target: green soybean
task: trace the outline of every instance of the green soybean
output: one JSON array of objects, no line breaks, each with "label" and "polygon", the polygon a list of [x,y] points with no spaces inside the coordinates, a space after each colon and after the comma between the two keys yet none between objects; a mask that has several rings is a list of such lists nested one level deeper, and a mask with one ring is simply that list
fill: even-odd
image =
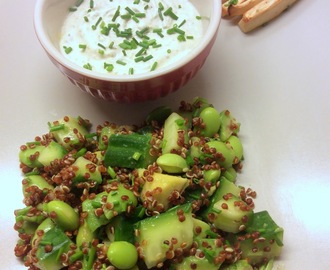
[{"label": "green soybean", "polygon": [[219,165],[225,168],[228,168],[232,166],[235,158],[235,154],[234,150],[230,147],[230,145],[220,141],[211,141],[206,144],[211,148],[215,148],[218,153],[222,154],[223,158],[224,159],[219,159],[217,162]]},{"label": "green soybean", "polygon": [[[68,204],[63,201],[56,200],[49,202],[46,206],[46,210],[50,215],[54,222],[64,230],[71,230],[71,231],[75,230],[79,228],[79,216],[77,212]],[[56,213],[54,217],[52,217],[52,212]]]},{"label": "green soybean", "polygon": [[204,178],[205,182],[209,182],[214,183],[220,178],[221,172],[221,171],[216,169],[212,169],[210,170],[204,170],[203,173]]},{"label": "green soybean", "polygon": [[179,155],[171,153],[167,153],[162,155],[157,159],[156,163],[166,172],[171,173],[179,173],[186,172],[189,168],[187,163],[185,159]]},{"label": "green soybean", "polygon": [[109,247],[107,252],[107,256],[110,262],[117,268],[123,270],[129,269],[135,266],[137,262],[138,258],[138,254],[135,246],[132,244],[128,242],[124,241],[116,241],[111,243]]},{"label": "green soybean", "polygon": [[205,129],[201,129],[201,134],[202,136],[211,137],[218,133],[220,126],[221,122],[219,113],[215,108],[211,107],[207,107],[201,111],[200,116],[201,119],[205,125]]}]

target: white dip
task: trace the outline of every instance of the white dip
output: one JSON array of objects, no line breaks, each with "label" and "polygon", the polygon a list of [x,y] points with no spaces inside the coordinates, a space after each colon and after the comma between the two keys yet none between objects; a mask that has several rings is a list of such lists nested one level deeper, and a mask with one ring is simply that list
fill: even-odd
[{"label": "white dip", "polygon": [[72,8],[63,25],[60,46],[62,53],[71,61],[78,65],[101,73],[124,74],[139,74],[149,72],[180,61],[183,56],[189,54],[194,47],[198,44],[202,36],[203,28],[200,15],[189,0],[88,0],[84,0],[83,2]]}]

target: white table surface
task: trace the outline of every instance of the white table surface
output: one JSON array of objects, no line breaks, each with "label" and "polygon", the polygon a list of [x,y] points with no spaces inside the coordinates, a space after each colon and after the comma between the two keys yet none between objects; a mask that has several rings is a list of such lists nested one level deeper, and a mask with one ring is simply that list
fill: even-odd
[{"label": "white table surface", "polygon": [[278,264],[282,269],[291,270],[330,269],[329,251],[330,245],[330,214],[328,201],[330,193],[330,7],[330,1],[319,0],[309,1],[301,0],[280,18],[249,35],[244,34],[230,22],[223,20],[215,46],[202,71],[185,87],[178,92],[156,101],[132,105],[115,104],[95,99],[77,89],[51,64],[36,38],[33,27],[34,0],[0,0],[0,80],[1,84],[0,109],[1,148],[0,179],[2,185],[0,200],[0,247],[1,269],[24,269],[22,263],[15,258],[13,251],[18,236],[14,230],[14,209],[22,207],[21,178],[18,159],[19,145],[47,132],[47,122],[67,115],[82,116],[97,124],[107,120],[123,123],[140,123],[147,112],[159,105],[168,104],[176,108],[180,100],[191,100],[196,96],[202,96],[213,102],[217,109],[229,109],[241,123],[241,136],[245,149],[245,159],[243,171],[239,176],[240,183],[257,190],[256,210],[267,209],[279,225],[285,228],[285,246]]}]

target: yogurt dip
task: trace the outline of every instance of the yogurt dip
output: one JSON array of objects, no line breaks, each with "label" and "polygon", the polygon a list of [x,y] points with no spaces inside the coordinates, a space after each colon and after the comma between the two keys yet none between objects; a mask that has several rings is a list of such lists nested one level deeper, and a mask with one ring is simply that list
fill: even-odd
[{"label": "yogurt dip", "polygon": [[119,75],[130,74],[139,74],[153,71],[179,61],[196,47],[202,37],[203,29],[201,16],[189,0],[85,0],[81,0],[71,8],[62,28],[60,43],[61,52],[72,62],[87,69],[102,73],[110,73]]}]

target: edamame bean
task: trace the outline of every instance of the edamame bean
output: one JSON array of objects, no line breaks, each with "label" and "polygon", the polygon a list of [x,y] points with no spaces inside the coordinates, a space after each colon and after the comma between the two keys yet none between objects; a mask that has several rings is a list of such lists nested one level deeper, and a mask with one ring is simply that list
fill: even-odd
[{"label": "edamame bean", "polygon": [[138,258],[138,254],[135,246],[132,244],[128,242],[124,241],[116,241],[111,243],[109,247],[107,252],[107,256],[110,262],[117,268],[123,270],[129,269],[135,266],[137,262]]},{"label": "edamame bean", "polygon": [[156,163],[162,168],[160,169],[164,170],[165,172],[172,173],[179,173],[186,172],[189,168],[187,163],[185,159],[179,155],[171,153],[167,153],[162,155],[157,159]]},{"label": "edamame bean", "polygon": [[220,121],[220,117],[219,113],[215,108],[211,107],[206,107],[208,108],[203,109],[201,113],[200,112],[200,117],[205,125],[205,128],[200,130],[202,136],[211,137],[213,137],[219,130],[221,122]]},{"label": "edamame bean", "polygon": [[56,200],[49,202],[45,207],[47,212],[55,223],[60,226],[63,230],[70,230],[72,231],[78,229],[79,225],[79,216],[77,212],[68,204],[63,201]]},{"label": "edamame bean", "polygon": [[223,142],[219,141],[211,141],[206,144],[211,148],[215,148],[217,152],[222,154],[223,158],[219,159],[217,162],[219,165],[225,168],[228,168],[232,166],[235,157],[235,153],[233,149],[230,146]]},{"label": "edamame bean", "polygon": [[204,178],[205,182],[209,182],[214,183],[220,178],[221,172],[220,170],[212,169],[210,170],[204,170],[203,173]]}]

